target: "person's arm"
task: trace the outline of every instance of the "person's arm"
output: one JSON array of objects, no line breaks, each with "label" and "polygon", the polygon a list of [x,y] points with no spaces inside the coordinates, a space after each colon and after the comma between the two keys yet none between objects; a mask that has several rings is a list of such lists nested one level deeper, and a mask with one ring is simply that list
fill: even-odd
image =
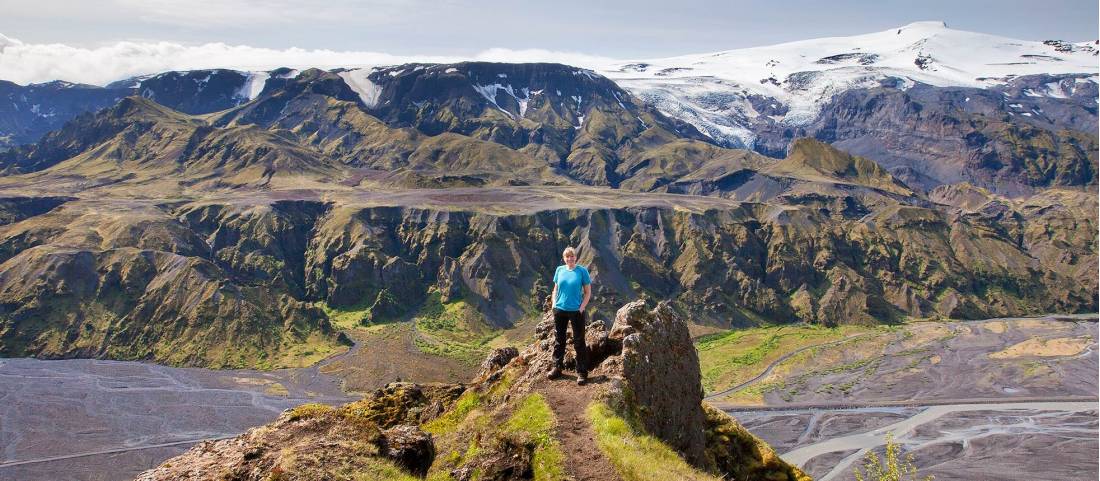
[{"label": "person's arm", "polygon": [[584,312],[591,297],[591,284],[585,284],[583,287],[583,299],[580,305],[580,311]]},{"label": "person's arm", "polygon": [[555,284],[552,292],[551,299],[551,307],[553,307],[558,295],[558,287],[556,283]]}]

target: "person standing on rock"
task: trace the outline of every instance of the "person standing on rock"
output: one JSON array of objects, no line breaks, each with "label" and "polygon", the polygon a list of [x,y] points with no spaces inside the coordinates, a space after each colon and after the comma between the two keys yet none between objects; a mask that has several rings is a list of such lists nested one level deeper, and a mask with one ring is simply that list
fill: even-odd
[{"label": "person standing on rock", "polygon": [[587,269],[577,264],[577,256],[574,247],[567,247],[563,252],[564,265],[558,266],[554,274],[553,309],[555,326],[554,365],[547,375],[548,379],[555,379],[561,375],[566,347],[567,327],[572,326],[576,362],[577,384],[582,385],[587,382],[587,351],[585,341],[585,310],[591,297],[591,278]]}]

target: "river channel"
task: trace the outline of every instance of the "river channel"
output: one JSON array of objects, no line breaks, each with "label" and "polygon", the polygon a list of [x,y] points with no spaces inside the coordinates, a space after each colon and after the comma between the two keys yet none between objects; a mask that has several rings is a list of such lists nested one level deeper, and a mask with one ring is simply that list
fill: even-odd
[{"label": "river channel", "polygon": [[902,447],[902,452],[911,455],[922,476],[930,473],[937,480],[1096,480],[1098,449],[1097,403],[1093,401],[1045,402],[1002,402],[921,406],[735,411],[730,412],[753,432],[773,445],[785,460],[801,467],[819,481],[854,479],[853,471],[871,450],[880,455],[888,433]]},{"label": "river channel", "polygon": [[266,371],[177,368],[137,362],[78,360],[0,359],[0,481],[111,481],[131,479],[140,472],[182,452],[200,440],[232,436],[275,419],[283,410],[306,402],[343,403],[354,399],[341,390],[340,380],[312,368]]}]

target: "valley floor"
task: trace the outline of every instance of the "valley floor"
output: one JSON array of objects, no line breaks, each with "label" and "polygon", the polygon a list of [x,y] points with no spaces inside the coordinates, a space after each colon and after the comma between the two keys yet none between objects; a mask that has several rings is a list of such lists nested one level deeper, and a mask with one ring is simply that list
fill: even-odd
[{"label": "valley floor", "polygon": [[134,362],[91,360],[0,359],[0,481],[60,480],[99,481],[132,479],[140,472],[182,452],[200,440],[233,436],[251,427],[269,422],[286,409],[307,402],[344,403],[354,399],[341,391],[339,379],[318,374],[316,368],[269,371],[233,370],[220,371],[194,368],[177,368]]},{"label": "valley floor", "polygon": [[[1097,472],[1097,324],[1094,316],[1063,317],[915,323],[896,327],[828,329],[790,326],[705,335],[697,340],[709,402],[725,409],[784,456],[819,479],[847,479],[866,452],[880,449],[887,430],[913,455],[920,470],[939,479],[1039,479],[1059,468],[1057,479],[1079,479],[1069,474]],[[439,356],[419,350],[416,340],[424,337],[415,320],[368,327],[344,326],[357,347],[311,368],[270,371],[179,369],[132,361],[0,359],[0,480],[71,479],[120,481],[179,453],[198,440],[228,436],[274,419],[283,409],[306,402],[342,403],[352,398],[343,391],[367,391],[399,378],[418,382],[445,381],[469,375],[477,367],[454,356]],[[522,326],[485,342],[486,346],[524,341],[531,326]],[[416,361],[393,363],[397,357]]]},{"label": "valley floor", "polygon": [[[771,342],[784,348],[749,358],[770,360],[744,364],[738,372],[724,374],[737,380],[733,386],[713,390],[711,401],[723,407],[792,462],[819,480],[854,479],[853,471],[870,451],[881,455],[887,432],[901,445],[903,455],[912,454],[921,475],[934,475],[936,480],[1004,479],[1009,480],[1058,479],[1094,479],[1098,468],[1097,343],[1096,315],[915,324],[890,329],[868,330],[856,333],[785,332],[780,338],[818,337],[817,343]],[[709,348],[723,350],[725,359],[768,343],[755,342],[717,344],[712,339]],[[715,361],[702,349],[704,366]],[[754,334],[774,338],[776,333],[763,330]]]}]

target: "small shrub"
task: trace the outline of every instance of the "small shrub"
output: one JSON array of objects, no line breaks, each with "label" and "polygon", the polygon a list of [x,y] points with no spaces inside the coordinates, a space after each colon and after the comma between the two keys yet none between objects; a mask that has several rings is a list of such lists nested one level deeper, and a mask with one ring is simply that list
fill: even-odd
[{"label": "small shrub", "polygon": [[307,403],[293,408],[290,414],[290,420],[293,421],[312,418],[324,415],[333,412],[334,408],[325,404],[315,403]]},{"label": "small shrub", "polygon": [[913,454],[907,454],[903,459],[899,459],[900,449],[900,444],[894,442],[892,434],[887,434],[885,456],[881,461],[879,456],[873,452],[868,452],[863,461],[863,469],[856,467],[854,474],[858,481],[932,481],[935,477],[930,475],[921,478],[917,477],[917,470],[913,462]]}]

